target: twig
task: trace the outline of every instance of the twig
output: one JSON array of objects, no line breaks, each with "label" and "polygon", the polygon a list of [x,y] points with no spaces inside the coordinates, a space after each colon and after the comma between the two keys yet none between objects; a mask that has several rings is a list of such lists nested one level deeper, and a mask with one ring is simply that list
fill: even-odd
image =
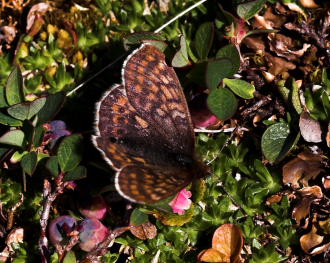
[{"label": "twig", "polygon": [[43,263],[47,263],[49,260],[48,242],[46,230],[47,228],[50,211],[52,203],[53,203],[59,194],[63,192],[65,185],[63,182],[63,174],[59,174],[57,182],[57,186],[54,192],[52,194],[51,189],[51,185],[48,179],[44,179],[43,196],[44,200],[42,214],[40,220],[41,232],[39,242],[39,249],[41,253]]},{"label": "twig", "polygon": [[13,227],[14,219],[14,215],[17,209],[18,208],[23,204],[24,200],[24,195],[21,193],[20,192],[21,196],[21,200],[12,207],[8,215],[6,230],[8,231]]}]

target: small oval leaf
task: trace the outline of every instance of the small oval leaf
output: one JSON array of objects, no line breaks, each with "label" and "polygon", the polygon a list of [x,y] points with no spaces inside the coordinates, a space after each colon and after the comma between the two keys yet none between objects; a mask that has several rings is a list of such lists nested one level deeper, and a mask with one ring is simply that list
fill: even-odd
[{"label": "small oval leaf", "polygon": [[24,141],[24,132],[20,130],[16,129],[18,130],[13,130],[9,131],[0,137],[0,143],[16,146],[22,146]]},{"label": "small oval leaf", "polygon": [[233,75],[238,72],[238,71],[240,67],[240,57],[239,53],[237,49],[234,45],[228,44],[230,45],[227,45],[218,50],[217,54],[216,55],[217,58],[229,58],[232,62],[233,65],[231,75]]},{"label": "small oval leaf", "polygon": [[51,174],[55,177],[59,174],[59,165],[57,156],[52,156],[47,160],[46,167]]},{"label": "small oval leaf", "polygon": [[184,67],[190,65],[190,63],[187,50],[186,41],[183,35],[180,38],[180,48],[176,53],[173,58],[171,63],[173,67]]},{"label": "small oval leaf", "polygon": [[255,91],[255,87],[251,84],[243,80],[235,79],[229,79],[225,78],[223,81],[235,94],[245,99],[251,99],[254,97],[253,95]]},{"label": "small oval leaf", "polygon": [[250,1],[245,3],[239,4],[237,7],[237,13],[241,18],[245,20],[249,20],[251,18],[256,14],[259,12],[266,2],[266,0],[253,0],[255,1]]},{"label": "small oval leaf", "polygon": [[201,24],[197,30],[194,43],[195,43],[195,47],[197,55],[200,59],[204,59],[207,58],[209,52],[212,45],[214,33],[214,28],[212,23],[208,22]]},{"label": "small oval leaf", "polygon": [[0,123],[4,125],[11,126],[21,126],[23,125],[22,121],[18,120],[0,112]]},{"label": "small oval leaf", "polygon": [[19,120],[26,120],[30,119],[39,112],[44,105],[45,105],[46,99],[45,97],[41,97],[31,102],[23,102],[12,106],[7,109],[8,114],[15,118]]},{"label": "small oval leaf", "polygon": [[131,214],[130,219],[130,225],[137,226],[147,222],[148,220],[148,215],[139,210],[139,208],[135,208]]},{"label": "small oval leaf", "polygon": [[208,62],[206,72],[206,82],[208,89],[212,90],[213,89],[217,88],[219,84],[222,80],[224,78],[233,76],[232,75],[233,69],[233,65],[230,59],[226,58],[220,58],[218,59],[212,60]]},{"label": "small oval leaf", "polygon": [[262,151],[267,160],[268,160],[272,163],[277,162],[283,159],[288,152],[290,151],[291,147],[295,140],[292,140],[291,135],[289,138],[290,132],[289,127],[287,123],[279,122],[281,123],[276,123],[267,128],[262,137],[261,144]]},{"label": "small oval leaf", "polygon": [[37,153],[35,152],[30,152],[28,153],[22,157],[21,163],[20,163],[23,170],[23,171],[29,175],[32,175],[34,172],[37,165]]},{"label": "small oval leaf", "polygon": [[64,178],[64,181],[72,181],[82,179],[87,177],[87,171],[86,167],[82,166],[77,166],[72,170],[67,173]]},{"label": "small oval leaf", "polygon": [[57,154],[59,164],[62,171],[65,172],[72,170],[76,167],[77,167],[82,157],[82,137],[77,134],[73,134],[75,135],[68,136],[60,143]]},{"label": "small oval leaf", "polygon": [[6,98],[9,105],[13,105],[21,102],[24,100],[23,91],[23,80],[21,71],[19,67],[17,65],[10,74],[7,81],[6,86],[5,93],[6,91]]},{"label": "small oval leaf", "polygon": [[65,100],[66,97],[64,93],[60,92],[59,93],[48,95],[46,98],[46,100],[45,104],[38,113],[38,122],[39,124],[42,123],[49,121],[59,110],[63,104]]},{"label": "small oval leaf", "polygon": [[237,101],[235,97],[232,92],[225,88],[220,88],[222,89],[213,89],[209,95],[207,99],[207,104],[209,108],[220,120],[224,121],[228,119],[233,116],[236,111],[237,107]]}]

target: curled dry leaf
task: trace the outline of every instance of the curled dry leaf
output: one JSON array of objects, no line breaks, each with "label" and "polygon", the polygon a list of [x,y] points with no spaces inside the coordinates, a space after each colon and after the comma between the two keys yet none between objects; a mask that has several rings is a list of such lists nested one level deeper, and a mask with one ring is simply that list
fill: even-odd
[{"label": "curled dry leaf", "polygon": [[275,76],[281,73],[286,72],[290,70],[294,70],[296,67],[296,65],[290,62],[283,58],[277,57],[275,57],[268,53],[265,53],[265,57],[267,61],[269,68],[269,73],[270,73]]},{"label": "curled dry leaf", "polygon": [[321,188],[318,186],[314,186],[310,187],[306,187],[298,191],[297,192],[297,204],[294,208],[292,213],[292,217],[296,220],[297,223],[300,223],[300,221],[308,216],[310,212],[310,208],[312,203],[316,200],[320,199],[324,196],[323,195]]},{"label": "curled dry leaf", "polygon": [[[263,16],[259,16],[257,15],[255,16],[256,24],[252,24],[257,28],[262,29],[276,29],[281,28],[281,27],[285,22],[287,18],[284,16],[283,15],[281,16],[274,14],[273,9],[272,7],[268,7]],[[259,22],[259,26],[258,24]]]},{"label": "curled dry leaf", "polygon": [[203,262],[218,262],[216,263],[222,262],[230,262],[230,257],[223,254],[219,251],[215,249],[211,248],[209,249],[207,249],[200,252],[197,257],[198,261]]},{"label": "curled dry leaf", "polygon": [[296,60],[300,57],[304,55],[304,54],[311,45],[305,43],[301,49],[295,50],[296,49],[294,40],[290,37],[286,36],[282,34],[271,34],[267,37],[270,41],[270,50],[276,53],[279,57],[284,57],[291,61]]},{"label": "curled dry leaf", "polygon": [[50,5],[47,3],[39,3],[32,6],[32,7],[29,11],[28,15],[27,16],[27,22],[26,31],[29,32],[35,22],[39,19],[50,9]]},{"label": "curled dry leaf", "polygon": [[221,226],[220,226],[214,233],[212,241],[212,248],[217,250],[222,254],[230,258],[230,262],[234,263],[236,262],[240,262],[240,256],[243,245],[244,242],[242,233],[239,227],[232,224],[225,224]]},{"label": "curled dry leaf", "polygon": [[153,239],[157,234],[157,228],[152,223],[148,222],[145,223],[138,226],[134,226],[130,228],[130,231],[133,235],[142,240]]},{"label": "curled dry leaf", "polygon": [[324,237],[317,234],[316,235],[317,230],[315,226],[313,226],[311,232],[302,236],[300,239],[300,244],[305,253],[309,253],[312,248],[322,243]]},{"label": "curled dry leaf", "polygon": [[314,0],[300,0],[301,5],[306,8],[317,8],[319,7],[315,2]]},{"label": "curled dry leaf", "polygon": [[282,198],[282,195],[278,193],[279,194],[275,194],[271,196],[268,198],[267,199],[266,204],[269,205],[276,203],[277,203],[281,202]]},{"label": "curled dry leaf", "polygon": [[322,159],[320,155],[304,152],[299,154],[296,158],[284,165],[282,169],[283,181],[284,184],[290,184],[294,188],[299,188],[299,182],[301,182],[304,186],[308,186],[308,181],[312,178],[314,179],[323,169],[320,168]]},{"label": "curled dry leaf", "polygon": [[319,221],[319,224],[321,228],[322,228],[325,233],[329,235],[330,233],[330,218],[324,221]]},{"label": "curled dry leaf", "polygon": [[299,125],[302,137],[306,140],[304,141],[317,143],[322,141],[321,137],[322,133],[322,131],[320,125],[318,121],[311,118],[308,112],[303,112],[300,116]]},{"label": "curled dry leaf", "polygon": [[328,147],[330,147],[330,124],[328,124],[328,130],[326,136],[326,142]]},{"label": "curled dry leaf", "polygon": [[326,190],[330,189],[330,178],[328,175],[326,178],[325,176],[322,180],[323,185]]}]

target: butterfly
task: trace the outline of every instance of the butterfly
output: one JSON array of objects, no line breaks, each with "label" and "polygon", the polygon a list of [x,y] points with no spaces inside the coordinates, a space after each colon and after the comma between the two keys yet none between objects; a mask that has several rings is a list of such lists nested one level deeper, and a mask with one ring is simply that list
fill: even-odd
[{"label": "butterfly", "polygon": [[109,164],[116,170],[115,181],[115,186],[120,195],[133,202],[148,204],[158,202],[175,194],[184,188],[195,179],[206,176],[207,167],[195,156],[195,139],[193,127],[190,115],[183,91],[177,76],[173,68],[168,66],[165,61],[165,55],[155,46],[148,44],[143,44],[140,48],[134,51],[124,62],[122,70],[122,84],[116,84],[106,91],[96,106],[95,129],[95,134],[92,138],[94,144]]}]

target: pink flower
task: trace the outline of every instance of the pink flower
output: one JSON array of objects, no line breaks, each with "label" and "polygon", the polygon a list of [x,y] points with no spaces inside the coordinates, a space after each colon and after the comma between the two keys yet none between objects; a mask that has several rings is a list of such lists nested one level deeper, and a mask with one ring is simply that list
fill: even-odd
[{"label": "pink flower", "polygon": [[189,199],[192,195],[190,191],[187,191],[185,188],[181,190],[176,196],[169,204],[172,208],[173,209],[173,213],[178,213],[176,214],[182,215],[186,212],[184,211],[187,210],[190,208],[192,201]]}]

